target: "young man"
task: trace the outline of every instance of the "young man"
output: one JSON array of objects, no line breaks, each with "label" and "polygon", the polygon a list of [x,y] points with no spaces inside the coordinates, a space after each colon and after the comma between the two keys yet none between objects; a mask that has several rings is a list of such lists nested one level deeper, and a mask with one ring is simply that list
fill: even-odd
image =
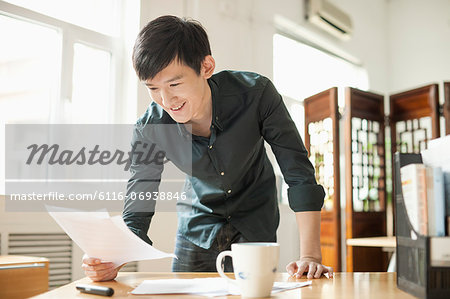
[{"label": "young man", "polygon": [[[215,66],[206,32],[199,23],[172,16],[162,16],[152,21],[143,28],[138,37],[133,52],[133,64],[138,76],[148,88],[153,101],[143,116],[138,120],[137,127],[143,128],[158,124],[173,124],[179,126],[181,132],[192,132],[192,172],[187,175],[185,189],[193,201],[189,211],[178,213],[179,222],[175,252],[178,257],[173,263],[173,271],[215,271],[216,257],[220,251],[229,249],[233,242],[275,242],[279,216],[274,171],[265,151],[264,140],[270,145],[289,187],[288,194],[290,208],[295,212],[299,230],[301,254],[300,259],[287,265],[286,270],[292,275],[299,277],[306,273],[308,278],[318,278],[325,273],[332,274],[332,268],[322,265],[320,245],[320,210],[323,204],[324,190],[315,180],[313,167],[307,157],[307,152],[281,97],[268,79],[260,75],[248,72],[224,71],[213,75]],[[158,190],[159,181],[163,167],[133,164],[132,176],[128,184],[128,194]],[[123,217],[129,228],[141,238],[151,244],[147,234],[153,212],[143,210],[127,196]],[[83,262],[86,275],[95,281],[115,279],[118,269],[110,263],[101,263],[97,258],[85,258]],[[165,146],[166,157],[182,170],[183,162],[177,158],[173,148]],[[145,140],[143,133],[133,139]],[[232,270],[231,265],[226,263],[225,270]]]}]

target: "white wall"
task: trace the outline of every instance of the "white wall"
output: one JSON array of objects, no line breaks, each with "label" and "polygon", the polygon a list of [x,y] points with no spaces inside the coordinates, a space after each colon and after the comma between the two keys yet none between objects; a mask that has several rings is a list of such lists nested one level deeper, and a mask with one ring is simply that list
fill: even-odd
[{"label": "white wall", "polygon": [[368,71],[369,78],[370,90],[381,94],[387,91],[388,85],[387,71],[388,63],[388,41],[387,37],[388,27],[388,22],[387,5],[386,0],[328,0],[346,12],[351,16],[354,28],[354,33],[352,39],[347,42],[341,42],[341,47],[351,54],[360,59],[364,68]]},{"label": "white wall", "polygon": [[[387,4],[386,0],[329,0],[351,15],[355,30],[353,38],[347,42],[341,41],[308,24],[304,19],[303,0],[192,0],[176,1],[142,0],[141,26],[159,15],[170,14],[191,17],[200,21],[206,29],[210,39],[213,55],[216,60],[216,70],[231,69],[256,71],[272,79],[273,46],[272,41],[273,35],[276,31],[274,23],[274,15],[280,15],[306,28],[320,36],[331,44],[344,50],[361,60],[364,68],[369,72],[371,91],[386,92],[388,81],[387,75],[388,52],[387,42],[388,22]],[[140,97],[140,111],[143,111],[148,103],[148,96]]]},{"label": "white wall", "polygon": [[[395,92],[406,90],[432,83],[441,83],[445,80],[450,81],[450,0],[430,0],[426,1],[416,0],[389,0],[388,5],[389,19],[388,44],[388,50],[389,54],[388,61],[389,66],[387,76],[389,78],[388,91]],[[442,88],[439,93],[442,95]]]}]

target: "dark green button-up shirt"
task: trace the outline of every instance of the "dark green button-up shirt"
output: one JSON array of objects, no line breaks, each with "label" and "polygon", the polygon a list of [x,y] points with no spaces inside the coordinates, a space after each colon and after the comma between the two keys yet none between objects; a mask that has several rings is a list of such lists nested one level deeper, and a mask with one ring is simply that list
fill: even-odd
[{"label": "dark green button-up shirt", "polygon": [[[213,111],[210,138],[192,136],[192,172],[190,173],[175,146],[171,146],[162,133],[155,132],[144,134],[139,128],[150,127],[154,124],[177,124],[163,109],[153,102],[142,117],[138,121],[134,140],[146,140],[157,143],[164,152],[166,157],[182,170],[187,172],[185,190],[192,202],[190,209],[178,212],[178,232],[195,244],[206,249],[211,246],[217,233],[224,223],[229,222],[249,241],[276,241],[276,232],[279,222],[279,214],[274,171],[265,151],[264,140],[271,146],[289,189],[288,193],[289,205],[293,211],[320,211],[323,204],[324,189],[315,182],[314,169],[307,156],[307,152],[299,134],[283,102],[282,98],[268,79],[255,73],[231,71],[224,71],[212,76],[208,81],[211,90]],[[151,244],[147,234],[154,211],[141,211],[135,200],[130,200],[130,192],[157,191],[163,165],[144,165],[132,162],[131,172],[123,214],[124,221],[133,232]],[[183,124],[178,124],[181,132],[187,132]]]}]

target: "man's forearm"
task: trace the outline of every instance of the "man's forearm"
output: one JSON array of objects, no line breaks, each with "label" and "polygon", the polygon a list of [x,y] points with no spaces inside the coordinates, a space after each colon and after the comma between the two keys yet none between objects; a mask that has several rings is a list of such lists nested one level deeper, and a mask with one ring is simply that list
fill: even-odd
[{"label": "man's forearm", "polygon": [[145,213],[141,212],[131,212],[126,209],[123,212],[122,217],[125,223],[130,230],[143,240],[152,246],[152,242],[147,235],[151,220],[155,212],[149,212]]},{"label": "man's forearm", "polygon": [[296,219],[298,226],[300,238],[300,259],[310,259],[320,263],[322,262],[322,258],[320,244],[320,211],[309,211],[307,212],[296,212]]}]

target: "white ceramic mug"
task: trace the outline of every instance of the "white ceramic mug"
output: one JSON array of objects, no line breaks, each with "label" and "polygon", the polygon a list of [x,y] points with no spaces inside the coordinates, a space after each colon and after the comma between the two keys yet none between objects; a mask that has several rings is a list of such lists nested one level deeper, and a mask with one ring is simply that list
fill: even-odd
[{"label": "white ceramic mug", "polygon": [[[269,297],[272,289],[278,264],[279,254],[279,244],[275,243],[262,243],[256,242],[254,243],[236,243],[231,245],[231,251],[224,251],[219,254],[216,260],[216,267],[220,276],[236,284],[239,288],[243,297]],[[222,266],[222,261],[225,256],[231,256],[236,280],[227,277],[224,273]]]}]

